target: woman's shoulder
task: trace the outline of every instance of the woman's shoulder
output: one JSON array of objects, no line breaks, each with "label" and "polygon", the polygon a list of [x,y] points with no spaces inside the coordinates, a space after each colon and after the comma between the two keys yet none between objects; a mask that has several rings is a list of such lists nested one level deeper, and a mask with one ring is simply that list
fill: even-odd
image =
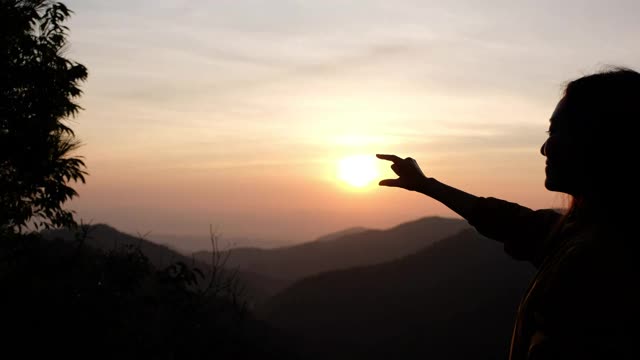
[{"label": "woman's shoulder", "polygon": [[584,232],[566,243],[561,253],[556,254],[555,262],[550,262],[544,271],[545,282],[541,306],[548,317],[571,327],[599,328],[613,324],[623,329],[640,322],[640,315],[636,304],[640,303],[639,288],[639,274],[634,255],[629,249],[613,246],[604,239],[599,239],[599,232]]},{"label": "woman's shoulder", "polygon": [[640,245],[638,239],[638,232],[629,224],[607,224],[594,223],[576,227],[575,233],[571,242],[572,251],[570,255],[578,260],[596,260],[601,264],[608,264],[608,267],[600,266],[593,267],[605,272],[608,270],[616,271],[621,267],[627,267],[636,262]]},{"label": "woman's shoulder", "polygon": [[587,226],[571,234],[559,248],[555,254],[556,262],[553,271],[554,282],[563,288],[581,296],[597,291],[598,295],[606,293],[631,293],[635,296],[640,267],[637,266],[638,246],[635,241],[625,229],[594,226]]}]

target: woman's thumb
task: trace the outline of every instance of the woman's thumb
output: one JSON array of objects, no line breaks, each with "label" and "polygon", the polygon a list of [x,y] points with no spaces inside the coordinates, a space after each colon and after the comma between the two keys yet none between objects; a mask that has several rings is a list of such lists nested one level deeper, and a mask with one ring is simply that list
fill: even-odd
[{"label": "woman's thumb", "polygon": [[382,186],[398,187],[400,186],[399,179],[384,179],[379,182],[379,185]]}]

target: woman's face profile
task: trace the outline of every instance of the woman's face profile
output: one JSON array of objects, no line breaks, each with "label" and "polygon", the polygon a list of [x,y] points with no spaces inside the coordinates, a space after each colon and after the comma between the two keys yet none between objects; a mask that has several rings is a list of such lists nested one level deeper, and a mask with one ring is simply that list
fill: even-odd
[{"label": "woman's face profile", "polygon": [[577,196],[581,177],[580,165],[582,162],[576,141],[568,126],[569,122],[568,120],[570,115],[566,98],[562,98],[557,105],[550,119],[550,123],[548,133],[548,137],[541,148],[541,154],[546,157],[546,164],[545,171],[546,177],[545,182],[545,186],[548,190],[562,192]]}]

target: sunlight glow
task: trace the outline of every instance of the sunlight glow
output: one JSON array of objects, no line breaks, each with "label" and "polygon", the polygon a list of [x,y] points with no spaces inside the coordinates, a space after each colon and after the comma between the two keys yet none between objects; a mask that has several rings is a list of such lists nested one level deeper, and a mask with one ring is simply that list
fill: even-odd
[{"label": "sunlight glow", "polygon": [[377,165],[376,158],[372,155],[353,155],[341,159],[338,164],[338,176],[340,180],[354,187],[359,188],[365,187],[380,176]]}]

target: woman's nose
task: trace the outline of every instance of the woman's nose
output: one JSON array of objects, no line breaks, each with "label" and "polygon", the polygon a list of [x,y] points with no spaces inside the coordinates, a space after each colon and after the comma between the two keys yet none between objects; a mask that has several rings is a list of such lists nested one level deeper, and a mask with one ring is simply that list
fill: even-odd
[{"label": "woman's nose", "polygon": [[545,141],[542,145],[540,149],[540,153],[544,156],[546,157],[547,155],[547,148],[546,150],[547,145],[547,141]]}]

